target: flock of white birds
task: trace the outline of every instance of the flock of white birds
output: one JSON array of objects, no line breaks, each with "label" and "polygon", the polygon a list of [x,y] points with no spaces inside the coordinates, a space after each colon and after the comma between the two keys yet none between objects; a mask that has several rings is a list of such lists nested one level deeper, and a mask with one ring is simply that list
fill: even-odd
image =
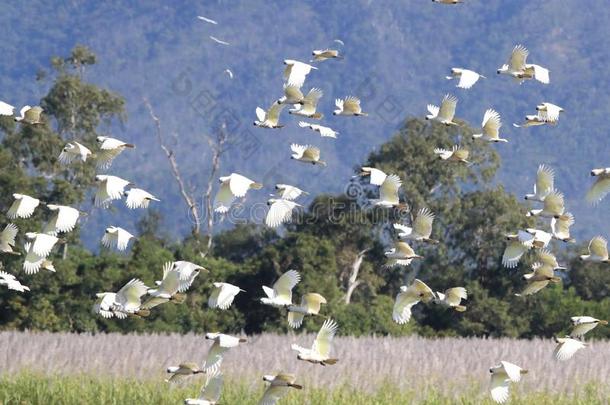
[{"label": "flock of white birds", "polygon": [[[534,294],[549,284],[562,280],[554,271],[564,269],[547,246],[552,239],[571,243],[570,230],[575,218],[565,209],[563,195],[554,187],[554,171],[546,165],[539,165],[533,194],[526,195],[524,199],[542,204],[540,208],[531,210],[526,214],[550,220],[549,231],[529,228],[507,236],[508,243],[501,260],[505,267],[514,268],[528,251],[534,250],[537,258],[530,273],[524,275],[525,286],[519,297]],[[187,291],[204,267],[187,261],[177,261],[164,264],[162,278],[151,289],[140,279],[133,278],[117,292],[99,292],[92,312],[106,318],[147,317],[153,307],[169,302],[182,303]],[[56,271],[49,257],[54,247],[64,241],[59,235],[72,231],[83,213],[75,207],[48,203],[22,193],[13,193],[14,201],[6,214],[6,219],[29,218],[41,204],[49,210],[48,220],[42,232],[25,232],[23,271],[27,274],[35,274],[41,270]],[[266,111],[257,106],[254,125],[263,128],[281,128],[280,115],[285,106],[292,105],[289,114],[312,120],[321,120],[325,116],[317,110],[323,91],[318,88],[302,91],[307,75],[319,68],[307,63],[289,59],[285,61],[283,94]],[[219,333],[207,333],[204,338],[214,341],[202,366],[189,362],[167,368],[169,382],[201,373],[208,375],[198,398],[186,398],[185,404],[216,404],[220,399],[223,381],[220,369],[224,355],[229,349],[245,343],[246,339]],[[319,316],[321,305],[328,303],[322,295],[312,292],[303,295],[299,304],[293,303],[292,291],[302,278],[298,271],[289,269],[270,287],[262,286],[265,295],[260,303],[286,311],[288,326],[298,329],[306,316]],[[435,292],[421,280],[415,279],[410,285],[401,287],[396,297],[392,318],[398,325],[410,321],[412,308],[420,302],[439,304],[459,312],[468,309],[462,303],[468,296],[465,287],[448,288],[443,292]],[[414,259],[422,259],[406,241],[435,244],[440,242],[431,238],[435,214],[425,207],[418,210],[410,225],[396,223],[397,240],[386,254],[388,266],[408,266]],[[98,136],[95,152],[76,140],[69,141],[58,156],[59,163],[66,165],[81,164],[94,159],[98,171],[107,171],[122,152],[136,146],[111,137]],[[124,198],[128,209],[147,208],[152,201],[160,201],[153,194],[134,186],[130,181],[108,174],[97,174],[94,179],[97,185],[94,201],[96,207],[106,209],[115,201]],[[327,317],[310,348],[292,345],[298,359],[323,366],[334,364],[339,360],[331,356],[333,339],[338,329],[338,323]],[[539,65],[527,63],[528,51],[523,45],[516,45],[506,63],[497,70],[497,74],[508,75],[519,83],[532,79],[546,84],[550,82],[549,70]],[[220,186],[214,201],[214,211],[222,215],[227,213],[236,199],[244,198],[250,189],[260,189],[264,186],[236,172],[219,178]],[[276,197],[268,200],[269,209],[265,219],[266,226],[276,227],[291,220],[294,210],[301,206],[293,200],[308,193],[292,185],[276,184]],[[363,167],[359,174],[379,189],[379,198],[371,200],[372,205],[387,208],[401,207],[399,192],[402,182],[398,175],[385,173],[377,168]],[[587,316],[571,317],[573,329],[569,336],[556,339],[555,358],[560,361],[568,360],[579,350],[586,347],[582,337],[598,325],[608,325],[607,321]],[[489,369],[491,375],[490,392],[493,400],[501,404],[508,400],[510,383],[519,381],[526,370],[505,360]],[[293,374],[280,373],[263,377],[269,384],[259,404],[273,405],[292,388],[303,389]],[[439,106],[428,105],[426,119],[449,126],[461,125],[454,121],[458,98],[447,94]],[[499,135],[502,124],[499,112],[489,108],[484,115],[480,132],[471,137],[488,142],[509,142]],[[216,282],[207,304],[212,309],[227,310],[242,288],[225,282]],[[536,114],[526,116],[525,122],[513,126],[556,125],[563,108],[548,102],[536,105]],[[24,106],[17,117],[13,105],[0,101],[0,115],[11,116],[23,125],[39,125],[44,122],[42,107]],[[119,226],[107,226],[101,242],[106,248],[124,251],[135,236]],[[590,203],[598,203],[610,190],[610,168],[598,168],[590,173],[597,178],[585,197]],[[325,166],[320,149],[311,145],[291,144],[291,159],[310,164]],[[606,238],[597,235],[589,243],[588,253],[580,256],[583,261],[610,263]],[[365,117],[359,97],[336,98],[334,116]],[[452,68],[448,80],[456,79],[458,89],[470,89],[484,76],[469,69]],[[15,249],[17,226],[9,222],[0,234],[0,253],[20,255]],[[433,151],[443,161],[468,164],[469,151],[458,144],[449,150],[438,148]],[[13,275],[0,270],[0,285],[19,292],[30,291]],[[317,132],[323,137],[336,138],[339,133],[329,127],[300,120],[297,126]],[[310,63],[342,58],[339,49],[314,50]],[[458,4],[460,0],[432,0],[437,3]],[[216,25],[216,21],[199,15],[199,20]],[[209,37],[220,44],[229,44],[214,37]]]}]

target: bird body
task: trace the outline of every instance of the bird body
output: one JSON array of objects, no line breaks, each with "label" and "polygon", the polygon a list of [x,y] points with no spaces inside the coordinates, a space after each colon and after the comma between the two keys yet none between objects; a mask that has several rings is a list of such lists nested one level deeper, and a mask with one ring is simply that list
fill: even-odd
[{"label": "bird body", "polygon": [[567,212],[560,218],[551,218],[551,223],[552,237],[555,239],[560,240],[564,242],[574,242],[574,239],[570,235],[570,227],[575,223],[574,217],[571,213]]},{"label": "bird body", "polygon": [[107,248],[115,248],[120,251],[124,251],[127,247],[129,242],[135,236],[121,227],[111,226],[107,227],[101,241],[103,246]]},{"label": "bird body", "polygon": [[272,306],[281,307],[292,305],[292,289],[300,282],[301,278],[300,274],[295,270],[290,270],[285,273],[274,283],[272,287],[263,286],[263,290],[267,296],[260,299],[261,303]]},{"label": "bird body", "polygon": [[120,199],[124,194],[124,188],[131,184],[129,181],[116,176],[108,175],[95,175],[95,181],[98,185],[94,200],[95,207],[108,208],[112,201]]},{"label": "bird body", "polygon": [[324,323],[317,335],[310,350],[295,344],[291,345],[292,350],[298,351],[297,359],[315,364],[319,364],[324,366],[336,364],[339,359],[330,358],[330,355],[332,347],[332,342],[338,329],[338,326],[336,322],[329,318]]},{"label": "bird body", "polygon": [[411,227],[400,224],[393,224],[394,229],[399,230],[398,237],[400,240],[411,239],[411,240],[424,241],[432,243],[437,243],[439,242],[430,238],[432,231],[432,226],[435,216],[428,208],[425,207],[420,209],[412,222]]},{"label": "bird body", "polygon": [[254,121],[254,125],[259,127],[266,128],[281,128],[284,126],[279,124],[279,119],[281,111],[283,110],[286,104],[274,102],[268,110],[266,111],[260,107],[257,107],[256,110],[257,120]]},{"label": "bird body", "polygon": [[547,84],[550,82],[549,74],[549,70],[538,65],[534,64],[529,64],[526,62],[530,52],[522,45],[518,45],[514,47],[508,62],[498,69],[497,73],[511,76],[512,77],[521,84],[524,81],[528,79],[534,79],[542,83]]},{"label": "bird body", "polygon": [[434,301],[437,303],[453,309],[459,312],[463,312],[467,310],[466,306],[461,305],[461,301],[467,299],[467,290],[463,287],[455,287],[447,289],[444,293],[440,292],[437,292]]},{"label": "bird body", "polygon": [[460,68],[451,68],[451,75],[446,77],[447,80],[458,79],[456,87],[464,89],[469,89],[481,78],[487,78],[474,71],[466,69]]},{"label": "bird body", "polygon": [[569,336],[573,338],[581,338],[587,333],[599,325],[608,325],[608,321],[604,320],[597,319],[589,316],[575,316],[571,317],[571,321],[573,328]]},{"label": "bird body", "polygon": [[554,170],[543,164],[538,167],[536,178],[536,181],[534,185],[534,194],[525,194],[525,199],[534,201],[543,202],[547,195],[554,191]]},{"label": "bird body", "polygon": [[588,253],[590,254],[581,255],[580,259],[584,261],[599,262],[607,263],[610,262],[609,257],[607,245],[607,240],[601,236],[597,236],[592,238],[588,246]]},{"label": "bird body", "polygon": [[248,190],[253,189],[257,190],[262,188],[264,186],[242,175],[236,173],[232,173],[228,176],[224,176],[219,178],[221,185],[219,190],[214,199],[214,211],[223,214],[228,212],[233,201],[237,198],[244,198]]},{"label": "bird body", "polygon": [[556,283],[561,281],[560,277],[555,276],[553,266],[537,262],[537,263],[532,264],[532,273],[525,274],[522,278],[527,282],[527,285],[521,293],[514,295],[519,296],[531,295],[538,292],[548,285],[551,282]]},{"label": "bird body", "polygon": [[289,114],[296,115],[313,119],[321,119],[323,116],[323,114],[316,112],[318,102],[323,95],[322,89],[317,88],[312,88],[302,100],[301,103],[296,105],[295,108],[289,110]]},{"label": "bird body", "polygon": [[208,300],[208,306],[211,308],[218,308],[222,310],[225,310],[229,308],[233,302],[236,295],[240,292],[244,292],[244,290],[234,285],[228,283],[218,282],[214,282],[213,285],[215,288]]},{"label": "bird body", "polygon": [[117,293],[107,292],[95,294],[98,299],[93,307],[93,312],[99,314],[105,318],[110,318],[114,316],[120,319],[125,319],[128,315],[147,316],[147,310],[141,309],[141,297],[145,295],[149,289],[141,280],[134,278],[124,285]]},{"label": "bird body", "polygon": [[564,215],[565,207],[564,197],[562,193],[558,191],[554,190],[548,193],[545,197],[543,201],[543,208],[530,210],[526,215],[529,216],[538,216],[546,218],[558,218],[567,219],[567,216]]},{"label": "bird body", "polygon": [[313,58],[314,59],[310,61],[312,62],[321,62],[330,59],[334,59],[341,58],[340,53],[339,55],[339,50],[331,49],[325,49],[323,50],[313,50],[312,54]]},{"label": "bird body", "polygon": [[156,306],[169,301],[175,301],[180,302],[184,300],[185,296],[184,294],[192,284],[195,276],[182,280],[181,281],[179,269],[171,262],[166,262],[163,267],[163,275],[162,280],[157,281],[157,288],[149,289],[147,293],[149,297],[142,305],[142,309],[150,309]]},{"label": "bird body", "polygon": [[336,109],[333,111],[333,115],[346,116],[368,116],[368,113],[363,112],[361,106],[361,102],[359,98],[354,96],[349,96],[343,99],[336,99],[335,102]]},{"label": "bird body", "polygon": [[42,124],[41,117],[43,110],[41,107],[37,106],[32,107],[28,105],[25,106],[20,109],[20,115],[15,117],[14,119],[16,122],[20,122],[32,125]]},{"label": "bird body", "polygon": [[302,195],[307,195],[308,193],[294,186],[289,185],[285,184],[276,184],[275,189],[278,190],[279,197],[285,200],[294,200]]},{"label": "bird body", "polygon": [[292,159],[306,163],[310,163],[314,165],[319,165],[326,166],[326,162],[320,160],[320,149],[316,147],[309,145],[302,145],[291,143],[291,149],[292,153],[291,158]]},{"label": "bird body", "polygon": [[415,279],[411,285],[407,286],[401,286],[400,290],[395,299],[392,317],[395,322],[399,324],[405,324],[410,320],[412,307],[421,301],[425,303],[429,302],[435,298],[435,294],[425,283],[418,279]]},{"label": "bird body", "polygon": [[182,363],[177,366],[171,366],[166,369],[167,373],[171,374],[169,378],[164,381],[168,382],[173,382],[177,381],[182,378],[206,372],[200,368],[196,363],[189,362],[187,363]]},{"label": "bird body", "polygon": [[138,188],[132,188],[124,192],[126,199],[125,203],[127,207],[131,209],[144,208],[148,208],[151,201],[160,201],[160,200],[148,192],[142,189]]},{"label": "bird body", "polygon": [[458,101],[458,100],[454,95],[446,94],[442,100],[440,108],[434,105],[428,104],[427,109],[429,113],[425,118],[429,120],[435,121],[443,124],[447,126],[453,125],[454,126],[459,125],[453,121]]},{"label": "bird body", "polygon": [[293,85],[289,85],[285,84],[284,87],[284,96],[277,100],[277,104],[302,104],[304,101],[304,96],[299,87]]},{"label": "bird body", "polygon": [[385,256],[389,259],[385,266],[392,266],[396,265],[405,266],[410,264],[413,259],[422,259],[423,256],[416,254],[412,248],[406,242],[402,241],[397,241],[394,245],[390,250],[385,252]]},{"label": "bird body", "polygon": [[100,152],[97,154],[96,165],[98,169],[108,169],[112,164],[115,158],[124,150],[128,148],[132,149],[135,148],[135,145],[127,143],[117,139],[110,137],[102,136],[98,136],[96,139]]},{"label": "bird body", "polygon": [[470,152],[468,150],[458,145],[454,145],[451,150],[444,149],[440,148],[435,148],[434,151],[435,154],[439,155],[439,159],[450,162],[460,162],[468,164],[471,163],[467,160]]},{"label": "bird body", "polygon": [[492,109],[488,109],[485,113],[482,123],[482,133],[472,135],[473,139],[479,138],[491,142],[508,142],[508,140],[500,137],[499,131],[502,126],[500,115],[496,111]]},{"label": "bird body", "polygon": [[300,305],[291,305],[287,306],[288,314],[288,323],[290,327],[295,328],[300,327],[306,315],[318,315],[322,304],[326,304],[327,300],[321,295],[317,293],[307,293],[302,296]]}]

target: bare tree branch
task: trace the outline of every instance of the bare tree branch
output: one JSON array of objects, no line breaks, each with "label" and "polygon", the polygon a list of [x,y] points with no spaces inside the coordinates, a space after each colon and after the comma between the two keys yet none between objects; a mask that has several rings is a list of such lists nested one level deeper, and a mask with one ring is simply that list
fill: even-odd
[{"label": "bare tree branch", "polygon": [[346,293],[344,299],[345,304],[350,304],[352,295],[354,291],[357,287],[363,283],[363,281],[358,279],[358,275],[365,255],[370,249],[366,249],[360,252],[359,252],[351,267],[351,272],[348,281]]},{"label": "bare tree branch", "polygon": [[223,123],[218,133],[215,141],[208,137],[207,139],[212,152],[212,164],[205,194],[207,221],[207,251],[211,250],[213,239],[213,235],[214,217],[212,201],[212,191],[215,178],[220,165],[220,159],[224,151],[224,145],[227,139],[226,124]]}]

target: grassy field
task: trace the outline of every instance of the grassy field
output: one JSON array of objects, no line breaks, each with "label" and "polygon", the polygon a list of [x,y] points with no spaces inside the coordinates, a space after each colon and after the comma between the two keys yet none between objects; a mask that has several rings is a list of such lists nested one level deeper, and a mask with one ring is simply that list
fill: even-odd
[{"label": "grassy field", "polygon": [[[505,339],[439,339],[375,337],[359,338],[341,337],[337,339],[336,353],[340,360],[336,366],[324,367],[298,362],[290,347],[291,342],[306,344],[314,337],[307,335],[264,335],[251,337],[248,344],[229,352],[222,367],[226,379],[221,404],[256,404],[264,389],[262,375],[281,371],[294,372],[306,389],[292,394],[279,403],[284,405],[309,404],[490,404],[487,393],[488,367],[501,359],[511,361],[531,370],[521,383],[514,386],[510,404],[607,404],[610,391],[610,342],[595,342],[566,363],[557,363],[550,357],[555,343],[549,340],[524,341]],[[5,332],[0,334],[0,404],[118,404],[137,403],[156,404],[181,403],[185,397],[195,397],[205,377],[195,377],[180,385],[164,383],[166,366],[185,361],[202,362],[209,345],[200,335],[85,335]]]}]

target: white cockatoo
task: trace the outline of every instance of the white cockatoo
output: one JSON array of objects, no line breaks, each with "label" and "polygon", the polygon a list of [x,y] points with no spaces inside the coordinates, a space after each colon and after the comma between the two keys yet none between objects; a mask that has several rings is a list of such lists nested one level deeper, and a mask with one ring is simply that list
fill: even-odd
[{"label": "white cockatoo", "polygon": [[110,137],[103,136],[99,136],[95,139],[100,150],[97,155],[96,160],[96,166],[100,169],[107,169],[111,166],[114,159],[127,148],[134,149],[135,145]]},{"label": "white cockatoo", "polygon": [[413,259],[423,259],[423,256],[416,254],[409,244],[403,241],[396,241],[393,248],[385,252],[385,256],[389,259],[385,265],[391,267],[397,265],[402,266],[406,266],[410,264]]},{"label": "white cockatoo", "polygon": [[32,107],[28,105],[25,106],[20,109],[20,115],[15,117],[14,120],[17,122],[22,122],[28,124],[34,125],[42,123],[41,118],[43,110],[40,106],[36,106]]},{"label": "white cockatoo", "polygon": [[172,262],[166,262],[163,267],[163,275],[162,280],[156,281],[157,287],[153,289],[149,289],[147,293],[149,297],[142,305],[142,309],[149,309],[169,301],[180,303],[184,301],[186,297],[185,293],[191,285],[195,277],[193,277],[183,280],[180,279],[180,272],[178,268],[176,268]]},{"label": "white cockatoo", "polygon": [[602,236],[594,236],[590,241],[588,248],[588,254],[580,255],[580,259],[584,261],[610,263],[609,257],[607,245],[607,240]]},{"label": "white cockatoo", "polygon": [[16,200],[12,204],[7,212],[6,216],[10,219],[23,218],[30,218],[36,208],[42,202],[38,199],[29,196],[24,194],[14,193],[12,197]]},{"label": "white cockatoo", "polygon": [[313,50],[312,54],[313,58],[310,62],[321,62],[330,59],[334,59],[341,58],[339,50],[333,49],[325,49],[323,50]]},{"label": "white cockatoo", "polygon": [[574,216],[570,212],[565,212],[563,216],[559,218],[551,218],[551,223],[552,237],[555,239],[560,240],[564,242],[574,242],[575,240],[570,235],[570,228],[575,222]]},{"label": "white cockatoo", "polygon": [[455,311],[462,312],[466,311],[467,307],[463,305],[461,305],[461,301],[467,299],[467,290],[463,287],[454,287],[448,289],[443,292],[436,292],[434,300],[435,303],[446,306],[455,310]]},{"label": "white cockatoo", "polygon": [[92,156],[92,152],[87,147],[76,141],[69,141],[64,147],[58,158],[59,162],[65,165],[69,165],[75,160],[79,160],[82,162],[86,162],[88,157]]},{"label": "white cockatoo", "polygon": [[279,124],[280,113],[284,108],[286,104],[279,104],[276,102],[274,102],[267,111],[258,106],[255,111],[256,111],[257,120],[254,121],[254,125],[259,127],[266,128],[282,128],[284,125]]},{"label": "white cockatoo", "polygon": [[456,87],[464,89],[469,89],[481,78],[487,78],[474,71],[466,69],[460,68],[451,68],[451,75],[446,77],[447,80],[458,79]]},{"label": "white cockatoo", "polygon": [[557,283],[561,281],[561,277],[555,276],[553,266],[537,262],[531,265],[533,272],[525,274],[522,279],[528,283],[521,293],[514,294],[517,296],[523,296],[535,294],[547,286],[550,282]]},{"label": "white cockatoo", "polygon": [[505,64],[497,70],[497,74],[503,74],[511,76],[520,83],[528,79],[534,79],[542,83],[547,84],[550,82],[549,74],[549,70],[538,65],[534,64],[527,64],[527,58],[530,52],[522,45],[518,45],[514,47],[507,64]]},{"label": "white cockatoo", "polygon": [[537,260],[538,262],[544,265],[549,266],[554,270],[567,270],[566,267],[559,265],[558,261],[556,257],[549,249],[544,248],[536,250]]},{"label": "white cockatoo", "polygon": [[15,107],[3,101],[0,101],[0,116],[12,116],[14,115]]},{"label": "white cockatoo", "polygon": [[144,208],[148,208],[151,201],[160,201],[160,200],[148,192],[142,189],[138,188],[132,188],[124,192],[124,196],[126,196],[126,200],[125,203],[127,207],[131,209]]},{"label": "white cockatoo", "polygon": [[292,152],[291,159],[306,163],[310,163],[316,165],[326,166],[326,162],[321,160],[320,159],[320,149],[314,146],[308,145],[293,144],[292,143],[290,147]]},{"label": "white cockatoo", "polygon": [[60,240],[55,236],[44,233],[28,232],[24,235],[30,242],[30,250],[38,256],[43,257],[47,257],[51,252],[53,248]]},{"label": "white cockatoo", "polygon": [[116,293],[110,292],[96,293],[97,300],[93,307],[93,312],[100,315],[105,318],[110,318],[114,316],[120,319],[125,319],[128,315],[147,316],[150,311],[141,309],[141,297],[145,295],[149,289],[141,280],[134,278],[127,283]]},{"label": "white cockatoo", "polygon": [[410,227],[402,224],[393,224],[394,229],[398,231],[398,238],[402,240],[409,240],[423,241],[435,244],[439,242],[430,238],[432,231],[432,225],[435,217],[433,212],[426,207],[422,207],[417,213],[415,217],[412,221]]},{"label": "white cockatoo", "polygon": [[192,283],[195,278],[202,270],[209,273],[209,270],[204,267],[188,261],[174,261],[173,266],[180,272],[180,281],[188,280]]},{"label": "white cockatoo", "polygon": [[308,64],[294,60],[288,59],[284,60],[286,67],[284,71],[284,76],[288,85],[295,86],[299,88],[303,86],[306,76],[310,73],[312,69],[317,71],[317,68]]},{"label": "white cockatoo", "polygon": [[205,384],[201,388],[198,398],[186,398],[184,402],[185,405],[217,405],[220,399],[223,385],[223,377],[219,370],[207,375]]},{"label": "white cockatoo", "polygon": [[280,373],[276,375],[264,375],[263,380],[270,383],[258,404],[259,405],[276,405],[279,400],[287,394],[290,388],[298,389],[299,390],[303,389],[303,385],[296,384],[296,377],[291,374]]},{"label": "white cockatoo", "polygon": [[502,263],[505,267],[510,268],[516,267],[521,257],[531,248],[537,248],[541,249],[547,246],[552,238],[552,234],[536,229],[528,228],[525,230],[520,230],[515,234],[506,235],[508,242],[502,257]]},{"label": "white cockatoo", "polygon": [[336,322],[329,318],[324,323],[318,333],[310,349],[294,344],[291,345],[292,350],[298,351],[297,359],[309,362],[315,364],[319,364],[324,366],[336,364],[339,360],[336,358],[331,358],[332,342],[338,329],[338,326]]},{"label": "white cockatoo", "polygon": [[204,16],[197,16],[197,19],[217,26],[218,22],[214,20]]},{"label": "white cockatoo", "polygon": [[500,129],[502,126],[501,119],[499,113],[492,109],[488,109],[485,113],[482,123],[482,133],[472,135],[473,139],[479,138],[486,141],[493,142],[503,142],[507,143],[508,140],[500,137]]},{"label": "white cockatoo", "polygon": [[425,283],[418,279],[415,279],[411,285],[407,286],[401,286],[400,290],[395,299],[392,317],[395,322],[399,324],[405,324],[410,320],[412,307],[421,301],[425,303],[432,301],[435,297],[434,292]]},{"label": "white cockatoo", "polygon": [[265,220],[265,225],[272,227],[277,227],[284,223],[291,221],[293,215],[293,211],[298,207],[302,207],[301,205],[293,201],[284,199],[280,199],[270,198],[267,202],[269,209],[266,215]]},{"label": "white cockatoo", "polygon": [[125,187],[132,184],[131,182],[116,176],[108,175],[95,175],[95,181],[97,184],[97,189],[94,200],[95,207],[108,208],[113,200],[118,200],[124,195]]},{"label": "white cockatoo", "polygon": [[45,226],[43,232],[52,235],[56,235],[61,232],[64,233],[72,231],[75,227],[80,215],[80,211],[77,209],[72,207],[61,205],[51,204],[47,204],[47,208],[53,212],[54,214]]},{"label": "white cockatoo", "polygon": [[467,160],[469,156],[469,150],[459,145],[454,145],[451,149],[435,148],[433,152],[438,155],[440,160],[451,162],[459,162],[469,164],[471,163]]},{"label": "white cockatoo", "polygon": [[298,122],[299,127],[305,128],[309,128],[315,132],[317,132],[323,137],[337,138],[337,134],[339,134],[339,132],[332,129],[332,128],[316,124],[309,123],[302,121]]},{"label": "white cockatoo", "polygon": [[0,271],[0,286],[6,286],[10,290],[21,292],[30,291],[29,287],[24,285],[11,274],[7,273],[3,271]]},{"label": "white cockatoo", "polygon": [[187,377],[202,373],[206,373],[196,363],[190,362],[185,362],[187,363],[182,363],[177,366],[169,366],[166,371],[170,376],[164,381],[169,382],[175,382]]},{"label": "white cockatoo", "polygon": [[297,199],[300,195],[307,195],[310,194],[294,186],[289,185],[285,184],[276,184],[275,188],[279,197],[285,200],[293,200]]},{"label": "white cockatoo", "polygon": [[526,128],[534,126],[540,126],[549,124],[554,125],[557,123],[554,121],[549,121],[546,116],[545,112],[540,111],[536,114],[526,115],[524,120],[522,124],[513,123],[513,126],[517,128]]},{"label": "white cockatoo", "polygon": [[284,307],[292,305],[292,289],[300,282],[301,278],[300,274],[295,270],[290,270],[285,273],[274,283],[272,287],[263,286],[262,288],[267,296],[260,299],[261,303],[268,305],[279,307]]},{"label": "white cockatoo", "polygon": [[563,338],[556,337],[555,341],[557,345],[554,350],[553,353],[554,358],[559,361],[566,361],[572,358],[578,350],[585,348],[588,345],[580,340],[578,340],[567,336]]},{"label": "white cockatoo", "polygon": [[543,113],[543,117],[544,116],[548,122],[555,122],[559,120],[560,113],[565,111],[563,108],[548,102],[544,102],[538,105],[537,105],[536,109],[539,113]]},{"label": "white cockatoo", "polygon": [[222,40],[212,35],[210,35],[209,38],[213,41],[217,43],[222,45],[229,46],[230,44],[229,42]]},{"label": "white cockatoo", "polygon": [[368,113],[363,112],[361,106],[361,101],[358,97],[352,96],[348,96],[343,99],[336,99],[335,102],[336,109],[333,111],[333,115],[348,116],[368,116]]},{"label": "white cockatoo", "polygon": [[283,96],[277,100],[277,104],[289,104],[293,105],[298,104],[302,104],[304,101],[304,95],[299,87],[291,85],[284,84],[284,96]]},{"label": "white cockatoo", "polygon": [[207,355],[203,368],[207,372],[212,372],[218,370],[222,363],[224,354],[230,349],[236,347],[241,343],[247,342],[247,339],[215,332],[216,333],[206,333],[205,338],[207,340],[211,340],[214,342],[210,348]]},{"label": "white cockatoo", "polygon": [[306,315],[318,315],[322,304],[326,304],[327,300],[321,295],[317,293],[307,293],[302,296],[300,305],[290,305],[287,307],[288,313],[288,317],[287,317],[289,326],[293,328],[299,328],[301,325]]},{"label": "white cockatoo", "polygon": [[603,320],[597,319],[593,317],[587,316],[575,316],[571,317],[571,321],[573,328],[569,336],[573,338],[582,338],[585,334],[593,329],[599,325],[608,325],[608,320]]},{"label": "white cockatoo", "polygon": [[536,181],[534,185],[534,194],[525,194],[525,200],[529,200],[534,201],[543,202],[547,195],[554,191],[554,170],[551,168],[543,164],[540,164],[537,170]]},{"label": "white cockatoo", "polygon": [[490,389],[491,396],[494,402],[502,404],[506,402],[509,397],[509,388],[511,382],[520,382],[522,374],[525,374],[529,371],[511,363],[502,360],[499,365],[494,366],[489,369],[490,374],[491,374]]},{"label": "white cockatoo", "polygon": [[588,191],[586,195],[586,200],[592,204],[596,204],[600,202],[610,191],[610,167],[606,168],[599,168],[591,170],[591,176],[595,176],[596,180]]},{"label": "white cockatoo", "polygon": [[13,250],[15,246],[15,242],[16,236],[18,232],[18,227],[12,223],[8,223],[4,228],[0,234],[0,253],[3,253],[16,255],[20,255],[20,253]]},{"label": "white cockatoo", "polygon": [[398,176],[394,174],[388,175],[379,169],[368,167],[361,167],[359,175],[361,177],[369,177],[370,184],[373,185],[379,186],[379,199],[373,199],[369,201],[373,204],[384,207],[394,207],[400,205],[399,200],[399,190],[402,184],[402,182]]},{"label": "white cockatoo", "polygon": [[257,190],[262,188],[264,186],[242,175],[236,173],[232,173],[229,175],[220,177],[219,181],[221,185],[214,199],[214,211],[223,214],[227,213],[229,210],[231,205],[236,198],[244,198],[248,190],[253,189]]},{"label": "white cockatoo", "polygon": [[218,308],[222,310],[228,309],[232,304],[236,295],[240,292],[246,292],[237,286],[227,283],[221,282],[213,282],[214,289],[208,300],[208,306],[211,308]]},{"label": "white cockatoo", "polygon": [[321,119],[324,114],[316,112],[318,102],[323,95],[323,91],[317,88],[312,88],[303,99],[301,104],[295,106],[295,108],[288,110],[289,114],[296,115],[312,119]]},{"label": "white cockatoo", "polygon": [[543,209],[532,209],[525,215],[530,216],[538,216],[546,218],[559,218],[566,219],[568,218],[564,215],[565,207],[564,197],[562,193],[556,190],[553,190],[546,195],[543,201]]},{"label": "white cockatoo", "polygon": [[120,251],[126,250],[130,240],[135,237],[131,233],[122,228],[114,226],[110,226],[106,228],[101,241],[102,245],[109,249],[114,248]]},{"label": "white cockatoo", "polygon": [[430,104],[427,105],[427,109],[429,113],[425,118],[427,120],[433,120],[448,126],[451,125],[455,126],[459,125],[453,121],[458,101],[458,100],[454,95],[446,94],[443,99],[440,107]]},{"label": "white cockatoo", "polygon": [[[31,240],[24,244],[24,250],[26,253],[24,258],[23,269],[26,274],[30,275],[35,274],[42,269],[52,272],[56,272],[53,264],[51,260],[47,259],[47,257],[36,253],[33,248],[35,240],[26,234],[26,238]],[[39,237],[39,241],[48,239],[43,236]],[[43,243],[51,243],[52,241],[46,241]]]}]

